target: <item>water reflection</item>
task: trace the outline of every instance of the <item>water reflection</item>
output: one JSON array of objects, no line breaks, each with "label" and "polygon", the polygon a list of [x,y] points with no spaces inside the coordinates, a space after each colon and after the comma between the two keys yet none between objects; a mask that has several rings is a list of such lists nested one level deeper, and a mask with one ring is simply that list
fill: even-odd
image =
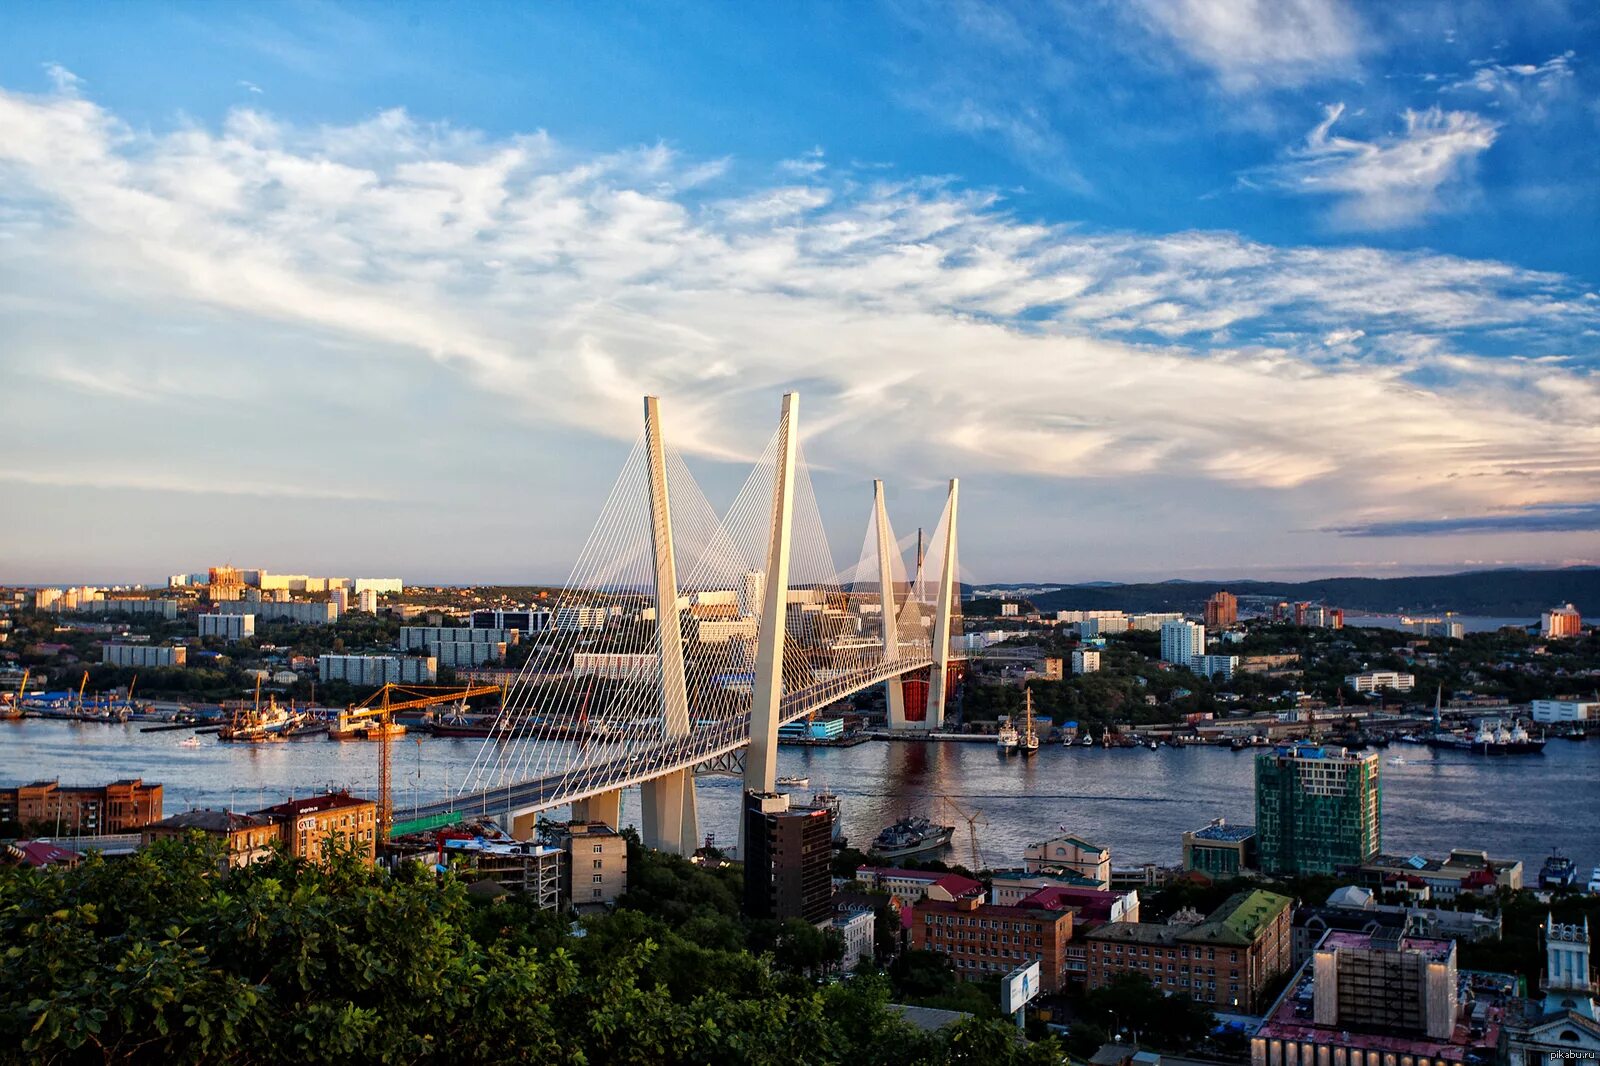
[{"label": "water reflection", "polygon": [[[782,747],[778,773],[807,775],[813,788],[841,794],[846,835],[864,844],[883,826],[909,811],[959,826],[955,844],[966,852],[966,828],[942,796],[970,811],[982,810],[984,855],[991,861],[1019,862],[1023,846],[1068,826],[1072,832],[1111,847],[1115,863],[1178,861],[1182,833],[1219,816],[1242,824],[1253,821],[1253,760],[1250,754],[1205,748],[1112,750],[1045,746],[1034,759],[999,758],[991,744],[875,742],[844,749]],[[1384,847],[1389,852],[1439,854],[1456,845],[1523,859],[1530,881],[1550,848],[1560,847],[1585,870],[1600,860],[1600,831],[1586,809],[1600,792],[1600,744],[1552,741],[1543,756],[1491,759],[1396,745],[1382,756]],[[165,784],[169,812],[197,805],[257,806],[335,785],[371,793],[377,781],[377,752],[373,744],[312,739],[268,745],[226,745],[208,738],[200,748],[180,748],[183,733],[139,734],[137,727],[32,720],[0,723],[0,781],[11,783],[52,776],[75,784],[138,776]],[[414,796],[434,797],[462,784],[482,745],[474,739],[429,739],[419,744],[402,741],[394,748],[395,805],[402,816]],[[727,778],[701,779],[702,827],[724,842],[737,838],[738,782]],[[636,792],[624,797],[624,817],[638,812]]]}]

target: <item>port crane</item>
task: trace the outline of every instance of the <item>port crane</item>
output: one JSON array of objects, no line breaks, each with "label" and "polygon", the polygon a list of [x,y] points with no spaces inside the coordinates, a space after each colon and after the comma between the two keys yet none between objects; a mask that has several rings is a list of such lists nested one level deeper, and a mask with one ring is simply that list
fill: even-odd
[{"label": "port crane", "polygon": [[987,827],[989,823],[982,818],[983,812],[980,808],[969,813],[949,796],[941,794],[940,798],[955,811],[960,818],[966,821],[968,827],[971,864],[971,871],[974,876],[984,867],[976,833],[976,827],[980,822]]},{"label": "port crane", "polygon": [[499,685],[475,684],[454,687],[434,686],[403,686],[390,682],[359,703],[350,706],[340,713],[340,723],[370,719],[376,723],[379,743],[379,843],[387,842],[392,824],[391,767],[391,743],[393,732],[393,716],[396,712],[468,700],[473,697],[501,693]]}]

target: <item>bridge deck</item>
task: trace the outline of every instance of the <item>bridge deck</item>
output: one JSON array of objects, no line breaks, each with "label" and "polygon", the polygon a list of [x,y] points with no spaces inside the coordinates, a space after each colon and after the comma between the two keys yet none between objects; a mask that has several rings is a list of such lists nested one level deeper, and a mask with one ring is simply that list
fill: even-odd
[{"label": "bridge deck", "polygon": [[[592,763],[580,763],[556,773],[524,781],[469,791],[417,806],[408,821],[416,821],[453,813],[499,815],[509,812],[524,814],[561,806],[695,766],[745,747],[750,742],[748,712],[677,739],[665,738],[647,750],[621,752]],[[872,669],[834,678],[783,694],[779,720],[787,724],[856,692],[932,665],[931,655],[875,665]]]}]

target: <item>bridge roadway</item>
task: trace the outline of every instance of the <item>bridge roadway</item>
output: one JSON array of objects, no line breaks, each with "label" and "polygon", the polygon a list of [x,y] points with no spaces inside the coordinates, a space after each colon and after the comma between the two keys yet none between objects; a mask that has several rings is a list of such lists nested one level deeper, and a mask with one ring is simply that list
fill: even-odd
[{"label": "bridge roadway", "polygon": [[[675,739],[666,737],[647,750],[623,751],[614,758],[591,764],[580,764],[565,770],[521,782],[467,792],[417,806],[405,820],[410,821],[455,813],[495,815],[524,814],[560,806],[606,792],[637,785],[643,781],[700,764],[735,751],[749,744],[749,712],[745,712],[711,727]],[[787,724],[844,697],[905,674],[931,667],[931,655],[903,659],[845,676],[830,678],[783,695],[780,707],[780,722]]]}]

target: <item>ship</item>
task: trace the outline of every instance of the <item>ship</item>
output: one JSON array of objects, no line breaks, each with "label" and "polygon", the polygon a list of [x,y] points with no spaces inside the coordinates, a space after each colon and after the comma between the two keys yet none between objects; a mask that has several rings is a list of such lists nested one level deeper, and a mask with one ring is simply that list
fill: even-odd
[{"label": "ship", "polygon": [[1040,745],[1040,739],[1035,729],[1030,688],[1026,690],[1025,701],[1025,724],[1019,743],[1021,754],[1026,757],[1031,757],[1037,753]]},{"label": "ship", "polygon": [[1021,739],[1020,735],[1008,716],[1002,720],[997,735],[997,750],[1000,755],[1005,756],[1015,754],[1018,750]]},{"label": "ship", "polygon": [[938,825],[921,816],[908,816],[883,829],[875,839],[869,850],[872,854],[889,859],[919,854],[940,849],[947,845],[953,836],[954,826]]},{"label": "ship", "polygon": [[1575,887],[1578,881],[1578,872],[1574,862],[1557,851],[1546,858],[1539,873],[1539,888],[1546,890],[1557,890]]},{"label": "ship", "polygon": [[1546,742],[1544,737],[1535,738],[1529,735],[1520,721],[1516,721],[1511,729],[1507,729],[1505,722],[1484,720],[1472,738],[1470,747],[1475,753],[1491,755],[1532,754],[1543,752]]},{"label": "ship", "polygon": [[844,840],[842,821],[842,803],[840,797],[835,793],[824,791],[813,794],[810,806],[829,810],[832,815],[832,838],[834,842],[842,844]]},{"label": "ship", "polygon": [[234,709],[229,722],[218,731],[218,739],[223,741],[252,743],[280,741],[285,739],[284,729],[295,721],[296,716],[276,704],[275,699],[270,699],[267,707],[261,707],[258,702],[248,706],[242,705]]}]

